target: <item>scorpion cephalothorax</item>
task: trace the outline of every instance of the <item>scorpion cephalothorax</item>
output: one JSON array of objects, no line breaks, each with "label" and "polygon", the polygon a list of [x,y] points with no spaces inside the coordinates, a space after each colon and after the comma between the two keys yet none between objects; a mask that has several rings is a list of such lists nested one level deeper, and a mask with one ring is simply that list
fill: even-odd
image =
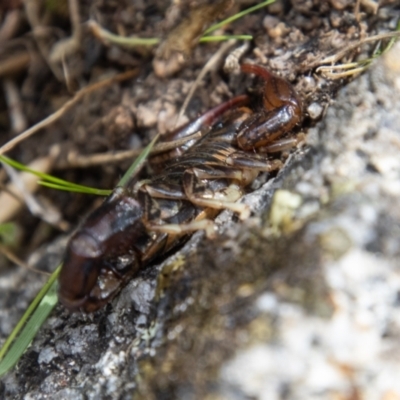
[{"label": "scorpion cephalothorax", "polygon": [[173,137],[178,138],[191,134],[204,127],[204,133],[198,141],[189,143],[176,150],[156,177],[128,187],[115,189],[102,205],[87,218],[70,239],[59,281],[59,298],[66,307],[72,310],[95,311],[107,303],[136,272],[155,258],[172,249],[182,238],[195,231],[204,229],[209,237],[214,234],[213,218],[223,209],[233,210],[242,220],[250,214],[246,205],[236,202],[243,194],[246,186],[253,182],[260,172],[278,170],[283,163],[270,155],[292,147],[298,142],[298,137],[288,134],[302,119],[301,104],[292,86],[285,80],[275,76],[260,66],[244,64],[241,71],[259,75],[264,81],[263,108],[255,111],[248,108],[251,99],[246,95],[239,96],[209,111],[202,116],[174,132]]}]

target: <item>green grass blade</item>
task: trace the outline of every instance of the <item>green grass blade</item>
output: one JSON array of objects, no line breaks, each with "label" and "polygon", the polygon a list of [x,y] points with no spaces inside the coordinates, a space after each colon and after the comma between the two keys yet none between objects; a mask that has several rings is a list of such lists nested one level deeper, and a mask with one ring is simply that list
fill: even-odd
[{"label": "green grass blade", "polygon": [[56,178],[52,176],[30,168],[6,156],[2,155],[0,155],[0,162],[4,163],[16,169],[24,172],[28,172],[41,178],[44,180],[57,181],[64,181],[62,179]]},{"label": "green grass blade", "polygon": [[43,186],[46,186],[63,190],[93,194],[105,195],[109,194],[109,191],[85,186],[81,185],[58,178],[53,176],[30,168],[12,159],[2,155],[0,155],[0,162],[7,164],[16,169],[21,171],[30,173],[42,179],[40,182]]},{"label": "green grass blade", "polygon": [[[252,40],[252,35],[227,35],[211,37],[207,36],[207,34],[248,14],[275,2],[275,0],[269,0],[249,8],[228,18],[223,21],[212,26],[205,31],[203,36],[200,40],[200,42],[204,42],[221,41],[233,39],[244,40]],[[158,38],[150,38],[128,37],[121,36],[108,31],[92,21],[92,27],[97,31],[98,31],[101,38],[114,44],[126,47],[147,46],[153,46],[158,44],[162,41]]]},{"label": "green grass blade", "polygon": [[125,173],[117,185],[118,187],[122,187],[126,186],[134,174],[138,172],[139,170],[143,165],[154,146],[160,135],[161,134],[157,134],[152,141],[148,144],[137,158],[131,165],[127,171]]},{"label": "green grass blade", "polygon": [[[46,284],[43,287],[28,308],[12,332],[7,339],[0,351],[0,377],[7,372],[16,364],[50,313],[57,303],[57,284],[56,280],[61,269],[61,264],[53,273]],[[14,341],[18,335],[18,338]]]},{"label": "green grass blade", "polygon": [[232,39],[243,40],[252,40],[254,36],[250,35],[217,35],[213,36],[203,36],[199,41],[203,43],[208,42],[220,41],[224,41]]},{"label": "green grass blade", "polygon": [[[394,44],[399,38],[397,37],[392,37],[388,43],[383,50],[379,51],[379,54],[375,55],[377,56],[382,55],[386,53],[392,48]],[[400,31],[400,21],[399,21],[396,27],[395,31]]]},{"label": "green grass blade", "polygon": [[160,39],[156,38],[147,38],[129,37],[125,37],[114,34],[105,30],[102,30],[105,39],[110,41],[112,43],[122,46],[126,47],[149,46],[153,46],[160,43]]},{"label": "green grass blade", "polygon": [[110,43],[115,44],[126,47],[147,46],[152,46],[158,44],[161,39],[155,38],[126,37],[118,35],[111,32],[102,27],[96,22],[92,20],[89,20],[88,24],[95,36],[99,38],[104,41],[108,41]]},{"label": "green grass blade", "polygon": [[106,196],[106,195],[110,194],[111,190],[107,189],[100,189],[82,185],[77,184],[70,182],[64,181],[66,182],[56,182],[39,180],[38,183],[44,186],[55,189],[60,190],[75,192],[91,194]]},{"label": "green grass blade", "polygon": [[251,7],[228,18],[218,23],[213,25],[204,32],[204,36],[218,29],[223,26],[243,17],[244,16],[261,8],[271,4],[275,2],[275,0],[267,0],[255,6]]},{"label": "green grass blade", "polygon": [[40,185],[54,189],[66,191],[75,192],[94,195],[107,196],[111,194],[113,190],[105,189],[100,189],[83,186],[79,186],[77,185],[71,186],[59,185],[57,184],[44,181],[37,181]]}]

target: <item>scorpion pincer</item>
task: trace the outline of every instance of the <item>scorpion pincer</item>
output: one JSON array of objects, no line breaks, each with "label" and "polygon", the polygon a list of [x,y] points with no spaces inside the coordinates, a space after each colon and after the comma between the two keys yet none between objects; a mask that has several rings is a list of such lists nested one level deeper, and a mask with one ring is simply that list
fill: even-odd
[{"label": "scorpion pincer", "polygon": [[177,150],[163,166],[162,171],[154,178],[126,187],[116,188],[103,204],[90,215],[72,236],[67,246],[65,258],[59,279],[59,299],[70,310],[94,311],[105,305],[142,268],[146,266],[155,258],[163,255],[195,231],[204,229],[210,237],[215,229],[212,220],[222,208],[232,210],[243,219],[250,215],[247,206],[237,202],[243,194],[246,187],[263,171],[272,171],[281,168],[281,161],[273,154],[294,147],[300,140],[291,131],[302,120],[302,109],[300,101],[292,85],[260,66],[245,64],[241,66],[243,72],[257,74],[264,82],[262,107],[254,112],[249,107],[251,98],[246,95],[239,96],[209,111],[202,116],[174,132],[174,138],[180,138],[202,129],[203,133],[200,139]]}]

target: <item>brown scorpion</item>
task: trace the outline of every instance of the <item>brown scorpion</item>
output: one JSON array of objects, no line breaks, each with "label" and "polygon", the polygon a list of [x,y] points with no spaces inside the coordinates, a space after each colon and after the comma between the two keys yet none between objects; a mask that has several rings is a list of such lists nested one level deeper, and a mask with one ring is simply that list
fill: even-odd
[{"label": "brown scorpion", "polygon": [[180,138],[207,127],[201,138],[176,149],[159,174],[153,178],[123,187],[117,187],[98,209],[91,213],[69,240],[63,265],[59,279],[59,299],[70,310],[96,311],[109,302],[134,275],[153,260],[169,251],[195,230],[205,230],[208,236],[212,236],[214,229],[213,219],[221,209],[233,210],[242,219],[247,218],[249,214],[248,206],[238,202],[247,186],[254,181],[260,172],[278,170],[282,165],[281,161],[270,154],[289,149],[297,144],[300,139],[289,132],[303,119],[301,103],[292,85],[259,66],[243,63],[242,72],[255,74],[264,80],[263,104],[260,110],[253,111],[247,107],[250,103],[250,97],[246,95],[238,96],[207,112],[202,116],[174,132],[173,137]]}]

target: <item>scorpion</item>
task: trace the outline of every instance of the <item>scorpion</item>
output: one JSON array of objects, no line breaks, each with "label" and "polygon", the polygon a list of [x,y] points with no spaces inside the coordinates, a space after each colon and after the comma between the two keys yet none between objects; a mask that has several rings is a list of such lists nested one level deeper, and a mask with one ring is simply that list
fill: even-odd
[{"label": "scorpion", "polygon": [[291,84],[260,66],[251,64],[243,64],[240,69],[246,74],[254,74],[264,81],[262,105],[258,111],[250,110],[250,95],[240,95],[214,108],[171,134],[168,139],[185,137],[201,130],[201,137],[197,140],[192,139],[173,151],[160,172],[155,177],[116,188],[100,207],[93,211],[71,237],[67,246],[62,269],[59,278],[59,299],[64,306],[72,311],[94,312],[108,303],[139,270],[149,265],[154,259],[164,255],[196,231],[205,230],[208,237],[214,234],[214,219],[222,209],[227,209],[237,213],[240,219],[246,219],[250,213],[248,206],[238,201],[259,173],[275,171],[282,167],[282,162],[272,153],[279,153],[299,144],[299,135],[290,134],[302,119],[302,104]]}]

